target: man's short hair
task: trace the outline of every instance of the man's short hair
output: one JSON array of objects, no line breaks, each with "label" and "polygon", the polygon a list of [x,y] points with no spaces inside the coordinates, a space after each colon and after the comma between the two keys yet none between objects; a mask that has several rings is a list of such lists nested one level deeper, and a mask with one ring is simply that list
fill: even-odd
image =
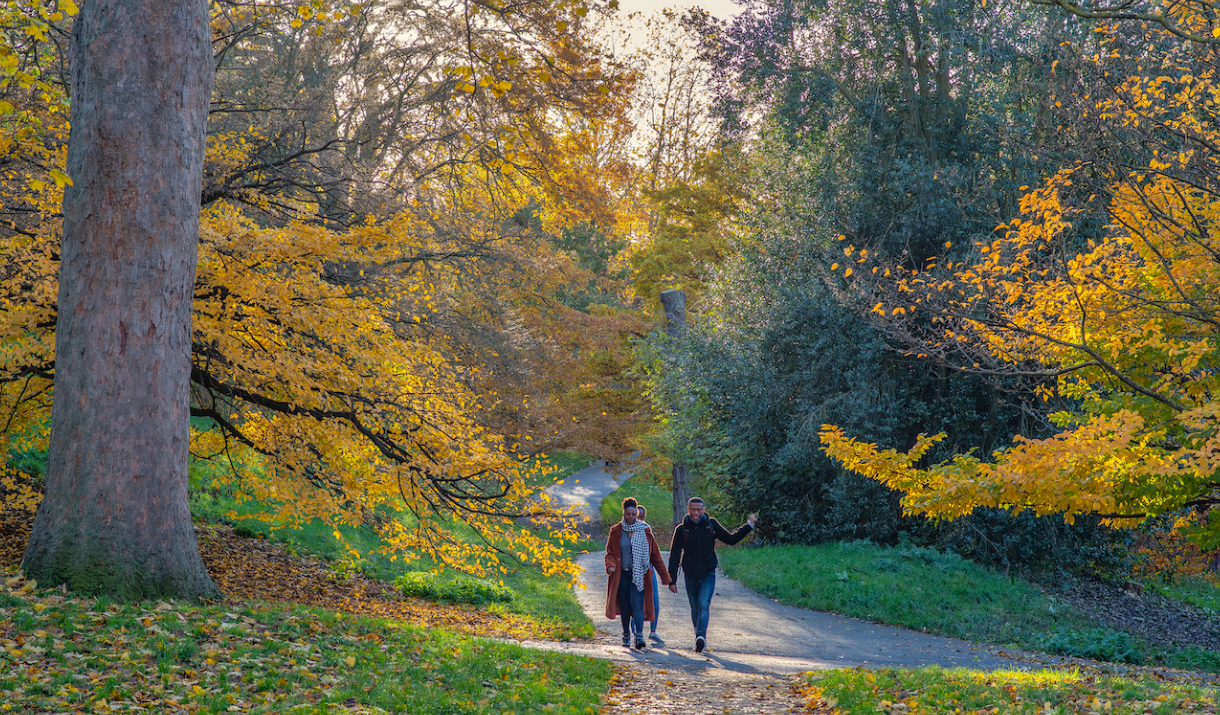
[{"label": "man's short hair", "polygon": [[698,497],[691,497],[688,501],[688,506],[696,503],[701,505],[704,503],[702,499]]}]

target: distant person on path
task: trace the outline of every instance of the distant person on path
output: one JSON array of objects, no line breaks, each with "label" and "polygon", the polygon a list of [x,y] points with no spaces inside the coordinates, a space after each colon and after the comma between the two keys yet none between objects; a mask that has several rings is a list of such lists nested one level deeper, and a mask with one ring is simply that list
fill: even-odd
[{"label": "distant person on path", "polygon": [[638,504],[634,498],[628,497],[622,501],[622,521],[611,527],[606,548],[605,565],[608,576],[608,588],[605,614],[611,620],[621,615],[624,647],[631,647],[634,636],[634,648],[641,649],[646,647],[643,635],[643,621],[656,619],[653,610],[653,581],[647,576],[650,568],[658,569],[662,584],[671,584],[671,578],[666,568],[651,528],[638,518]]},{"label": "distant person on path", "polygon": [[[688,502],[687,515],[675,530],[670,550],[669,571],[676,578],[678,567],[682,569],[695,632],[695,652],[702,652],[706,646],[711,601],[715,587],[715,571],[719,563],[715,553],[715,543],[717,539],[729,545],[736,544],[747,536],[753,529],[757,520],[757,514],[750,514],[747,523],[731,534],[718,521],[706,515],[703,499],[693,496]],[[670,580],[669,587],[672,592],[677,593],[676,581]]]},{"label": "distant person on path", "polygon": [[[653,597],[653,618],[649,620],[650,626],[650,631],[648,639],[660,645],[664,645],[664,640],[660,638],[657,632],[657,622],[659,618],[660,606],[660,600],[656,569],[654,568],[649,571],[651,578],[651,585]],[[646,508],[642,505],[637,505],[638,517],[640,521],[646,521]]]}]

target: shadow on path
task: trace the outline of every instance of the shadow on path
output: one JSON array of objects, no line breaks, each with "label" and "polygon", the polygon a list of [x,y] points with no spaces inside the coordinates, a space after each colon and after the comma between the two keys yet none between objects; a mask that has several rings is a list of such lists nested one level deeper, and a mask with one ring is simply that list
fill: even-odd
[{"label": "shadow on path", "polygon": [[[620,622],[605,618],[606,578],[601,551],[581,555],[576,561],[583,568],[582,585],[576,589],[577,598],[599,632],[593,642],[577,643],[525,642],[529,646],[621,661],[636,661],[662,668],[697,669],[711,668],[739,672],[782,674],[843,667],[915,667],[929,665],[980,669],[1021,668],[1029,664],[1003,657],[970,642],[919,633],[830,614],[789,607],[755,593],[719,572],[708,636],[708,650],[698,655],[693,650],[693,633],[683,579],[678,577],[679,591],[677,595],[662,587],[659,629],[667,644],[639,651],[622,648]],[[607,528],[599,522],[598,507],[602,499],[630,475],[614,476],[600,461],[547,490],[561,505],[580,506],[591,522],[586,535],[604,540]]]},{"label": "shadow on path", "polygon": [[679,593],[673,594],[667,589],[661,589],[661,613],[658,630],[667,641],[664,646],[631,652],[621,646],[621,623],[604,618],[606,583],[602,552],[582,555],[577,561],[584,570],[582,581],[588,588],[576,590],[583,608],[598,629],[598,646],[622,652],[617,658],[641,659],[672,667],[709,667],[780,674],[843,667],[914,667],[932,665],[990,670],[1029,666],[997,655],[976,644],[783,605],[759,595],[719,572],[708,635],[708,650],[698,655],[693,650],[694,633],[683,578],[678,577]]}]

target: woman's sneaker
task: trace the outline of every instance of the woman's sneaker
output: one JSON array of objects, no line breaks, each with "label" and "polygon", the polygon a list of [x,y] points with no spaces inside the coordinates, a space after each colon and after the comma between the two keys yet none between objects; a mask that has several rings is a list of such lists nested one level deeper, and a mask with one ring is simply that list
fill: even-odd
[{"label": "woman's sneaker", "polygon": [[622,645],[627,648],[631,648],[631,636],[626,634],[622,636]]},{"label": "woman's sneaker", "polygon": [[697,636],[695,644],[695,653],[701,653],[705,649],[706,645],[706,639],[702,636]]},{"label": "woman's sneaker", "polygon": [[651,631],[649,635],[648,639],[658,644],[664,644],[665,642],[657,633],[656,631]]},{"label": "woman's sneaker", "polygon": [[635,648],[641,650],[646,648],[646,643],[642,635],[636,633],[635,638]]}]

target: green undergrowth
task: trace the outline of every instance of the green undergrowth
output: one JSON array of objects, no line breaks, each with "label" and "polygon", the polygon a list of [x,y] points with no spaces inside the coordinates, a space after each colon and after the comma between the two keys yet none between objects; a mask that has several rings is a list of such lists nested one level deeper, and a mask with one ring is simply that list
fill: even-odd
[{"label": "green undergrowth", "polygon": [[111,603],[104,599],[70,598],[12,578],[0,585],[0,712],[146,712],[207,714],[229,712],[260,713],[383,713],[440,714],[561,713],[585,715],[596,712],[612,672],[607,662],[551,653],[389,621],[315,608],[235,605],[197,606],[176,602]]},{"label": "green undergrowth", "polygon": [[1000,671],[990,672],[932,667],[908,670],[894,669],[875,670],[849,669],[807,674],[811,704],[830,708],[843,715],[1033,715],[1050,715],[1076,713],[1104,713],[1108,715],[1169,715],[1173,713],[1216,713],[1217,690],[1194,683],[1170,682],[1154,677],[1121,677],[1084,670]]},{"label": "green undergrowth", "polygon": [[1220,618],[1220,588],[1205,580],[1193,578],[1177,578],[1171,584],[1156,580],[1147,580],[1143,582],[1145,589],[1154,593],[1191,606],[1203,612],[1214,619]]},{"label": "green undergrowth", "polygon": [[648,510],[646,520],[655,525],[665,524],[664,530],[668,530],[671,521],[672,503],[672,491],[670,487],[663,487],[642,481],[637,477],[632,477],[622,483],[619,487],[604,498],[599,506],[600,519],[608,526],[620,521],[622,517],[621,501],[628,497],[633,497]]},{"label": "green undergrowth", "polygon": [[510,602],[515,596],[514,592],[508,588],[484,579],[478,579],[464,575],[458,575],[452,578],[440,579],[431,574],[420,572],[412,572],[395,579],[394,584],[404,595],[447,603],[465,603],[477,605]]},{"label": "green undergrowth", "polygon": [[1220,654],[1196,648],[1167,649],[1149,644],[1136,635],[1106,627],[1025,580],[1007,577],[954,554],[916,546],[883,547],[864,541],[816,545],[723,549],[719,553],[724,572],[759,593],[789,605],[848,616],[978,642],[1019,647],[1048,653],[1123,663],[1161,665],[1220,673]]},{"label": "green undergrowth", "polygon": [[[594,628],[565,580],[545,575],[533,566],[521,564],[506,556],[501,563],[509,572],[489,578],[478,579],[439,567],[433,559],[423,558],[405,562],[381,551],[384,544],[374,531],[365,527],[338,526],[341,540],[333,535],[337,529],[318,520],[291,527],[262,518],[271,512],[266,505],[255,502],[239,502],[223,490],[198,488],[209,481],[204,468],[196,467],[195,487],[191,494],[191,509],[195,520],[232,524],[239,535],[281,543],[292,553],[312,555],[328,561],[337,578],[358,572],[373,578],[393,583],[405,578],[411,595],[444,602],[468,602],[484,606],[495,612],[506,612],[529,616],[547,624],[555,636],[561,638],[587,638],[593,636]],[[548,456],[558,470],[546,477],[547,483],[566,478],[591,462],[589,458],[575,453],[561,452]],[[474,541],[478,537],[467,527],[459,523],[446,526],[458,538]],[[603,547],[590,541],[566,545],[573,554]],[[504,597],[486,598],[482,594],[494,590],[505,591]],[[353,559],[349,549],[355,549],[362,556]],[[395,518],[410,519],[406,514]]]}]

